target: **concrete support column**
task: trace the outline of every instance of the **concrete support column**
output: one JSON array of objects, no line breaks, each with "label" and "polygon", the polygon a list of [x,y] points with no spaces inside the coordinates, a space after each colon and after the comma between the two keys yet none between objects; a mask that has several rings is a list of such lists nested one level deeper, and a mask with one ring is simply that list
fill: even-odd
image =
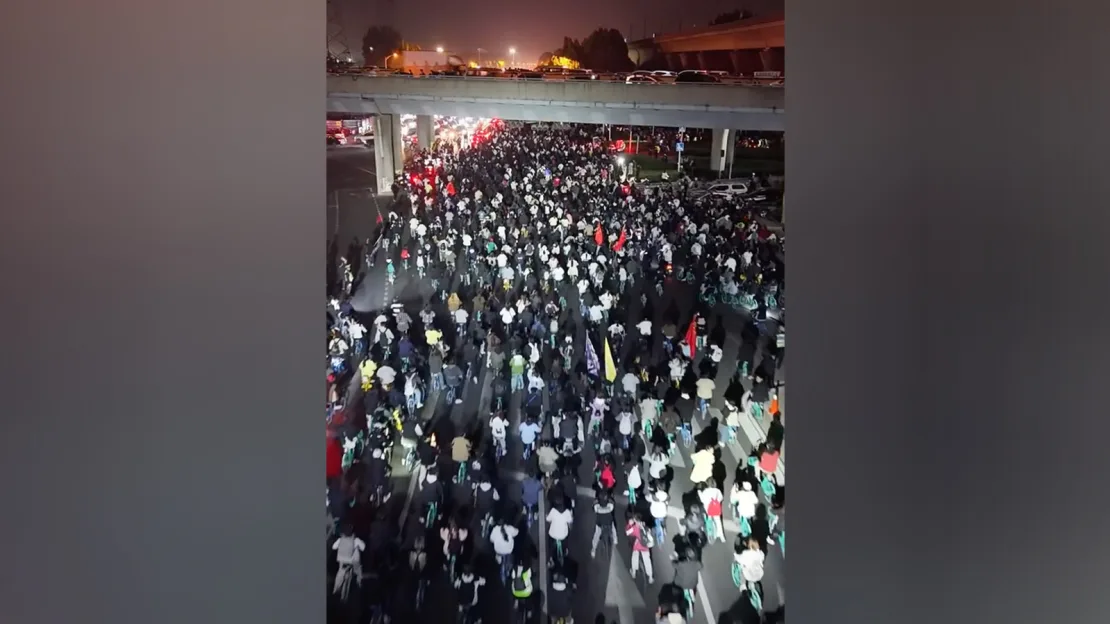
[{"label": "concrete support column", "polygon": [[402,137],[402,130],[399,116],[390,114],[378,114],[374,120],[374,133],[375,165],[377,180],[377,194],[391,194],[393,181],[403,170],[403,161],[404,155]]},{"label": "concrete support column", "polygon": [[739,75],[743,73],[741,55],[740,51],[733,50],[729,52],[729,57],[732,67],[732,71],[734,75]]},{"label": "concrete support column", "polygon": [[759,57],[762,71],[776,71],[773,54],[771,48],[765,48],[760,50]]},{"label": "concrete support column", "polygon": [[705,52],[700,51],[696,53],[695,57],[697,64],[697,69],[702,70],[707,70],[708,68]]},{"label": "concrete support column", "polygon": [[679,55],[681,68],[682,70],[695,69],[693,55],[690,53],[685,52],[681,52]]},{"label": "concrete support column", "polygon": [[418,115],[416,118],[416,125],[417,145],[419,149],[430,149],[434,139],[434,127],[432,115]]},{"label": "concrete support column", "polygon": [[725,173],[729,178],[733,177],[733,166],[735,154],[736,141],[738,134],[736,130],[728,130],[727,144],[725,154]]},{"label": "concrete support column", "polygon": [[669,53],[665,55],[668,70],[676,72],[682,69],[680,60],[677,54],[673,53]]},{"label": "concrete support column", "polygon": [[727,165],[734,151],[730,147],[734,142],[734,136],[733,131],[726,129],[714,128],[712,130],[710,158],[711,169],[721,175],[727,171]]}]

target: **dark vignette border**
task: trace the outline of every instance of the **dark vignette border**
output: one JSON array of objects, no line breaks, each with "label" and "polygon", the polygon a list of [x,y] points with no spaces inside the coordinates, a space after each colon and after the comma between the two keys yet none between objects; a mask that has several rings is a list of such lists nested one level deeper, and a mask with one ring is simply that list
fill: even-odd
[{"label": "dark vignette border", "polygon": [[[232,3],[19,5],[0,19],[0,48],[6,55],[2,181],[4,296],[2,490],[5,495],[0,622],[311,622],[324,620],[319,524],[318,367],[324,160],[320,140],[324,7],[242,0]],[[790,604],[796,622],[1107,622],[1104,476],[1107,333],[1105,113],[1110,107],[1098,67],[1108,42],[1099,5],[957,3],[901,6],[871,1],[792,0],[788,12],[791,335],[791,513]],[[46,140],[42,123],[66,128],[64,140]]]},{"label": "dark vignette border", "polygon": [[323,118],[325,3],[252,0],[185,2],[69,2],[22,3],[0,11],[0,48],[4,53],[2,166],[4,299],[2,479],[4,496],[0,620],[6,623],[304,623],[324,621],[323,440],[320,424],[325,161],[320,129]]},{"label": "dark vignette border", "polygon": [[1105,158],[1108,98],[1095,64],[1107,58],[1106,5],[990,2],[891,3],[872,0],[789,0],[787,22],[790,339],[791,553],[788,563],[791,620],[798,623],[1021,622],[1110,622],[1110,594],[1104,588],[1110,557],[1105,536],[1110,513],[1101,478],[1110,474],[1105,372],[1110,370],[1108,221]]}]

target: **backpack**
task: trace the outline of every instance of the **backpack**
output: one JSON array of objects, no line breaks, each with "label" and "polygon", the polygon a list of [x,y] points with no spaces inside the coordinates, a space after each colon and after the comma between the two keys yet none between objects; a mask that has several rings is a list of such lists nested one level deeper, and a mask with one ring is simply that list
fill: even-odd
[{"label": "backpack", "polygon": [[653,531],[649,530],[646,526],[641,523],[639,525],[639,541],[641,545],[649,549],[653,548],[655,545],[655,540]]},{"label": "backpack", "polygon": [[512,583],[512,588],[511,588],[514,593],[524,592],[528,588],[522,575],[514,576]]}]

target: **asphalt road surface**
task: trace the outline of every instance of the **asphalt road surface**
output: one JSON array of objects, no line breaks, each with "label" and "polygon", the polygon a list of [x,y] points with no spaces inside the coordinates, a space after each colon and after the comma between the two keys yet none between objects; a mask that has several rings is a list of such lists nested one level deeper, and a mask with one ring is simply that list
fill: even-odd
[{"label": "asphalt road surface", "polygon": [[364,240],[374,232],[378,209],[384,210],[388,203],[376,195],[376,183],[374,152],[372,147],[353,146],[349,147],[328,148],[326,153],[327,231],[329,237],[338,236],[343,248],[354,236]]},{"label": "asphalt road surface", "polygon": [[[636,580],[630,574],[631,548],[623,533],[614,548],[599,547],[597,558],[589,557],[595,518],[592,510],[593,452],[589,436],[583,449],[574,525],[566,543],[570,564],[577,568],[574,621],[589,624],[602,612],[610,622],[652,623],[660,588],[673,579],[671,539],[677,534],[677,517],[681,517],[680,495],[692,489],[689,477],[692,449],[680,448],[673,458],[672,517],[668,523],[668,541],[653,548],[654,584],[649,586],[642,571]],[[694,623],[741,622],[751,609],[730,580],[733,545],[738,529],[726,506],[725,542],[715,542],[705,548]],[[431,284],[398,266],[396,282],[389,285],[382,260],[361,279],[356,297],[376,303],[381,311],[394,301],[402,302],[413,318],[433,294]],[[446,405],[442,393],[429,393],[425,407],[425,418],[450,418],[457,423],[489,420],[493,374],[483,368],[467,379],[460,404]],[[454,591],[443,574],[435,574],[417,619],[414,584],[405,581],[395,597],[401,607],[397,621],[453,622],[455,607]],[[479,605],[484,624],[512,622],[512,603],[508,590],[501,586],[490,545],[476,537],[476,566],[488,580]],[[400,464],[400,446],[394,452],[394,494],[386,513],[401,531],[420,519],[409,502],[417,484]],[[729,330],[717,381],[717,390],[709,416],[718,415],[731,374],[736,370],[740,316],[724,308],[724,314],[708,323],[723,322]],[[689,322],[696,293],[688,286],[677,282],[658,297],[653,288],[648,288],[655,316],[652,327],[659,328],[665,323],[663,316],[673,303],[678,306],[681,318]],[[783,555],[778,544],[769,547],[764,582],[764,609],[770,612],[785,604]],[[751,421],[722,454],[727,479],[723,491],[727,495],[737,463],[761,440],[767,424]],[[522,473],[520,438],[510,434],[508,454],[498,466],[497,481],[506,485],[511,497],[519,500],[518,489],[510,484]],[[585,325],[579,314],[577,289],[568,285],[564,293],[576,325],[575,358],[584,358]],[[546,551],[545,501],[541,503],[539,518],[529,533],[530,550],[543,558],[550,556]],[[640,284],[635,284],[628,319],[626,352],[634,348],[634,324],[641,319]],[[508,410],[513,432],[519,423],[522,393],[514,395]],[[535,565],[537,590],[547,590],[546,565]],[[617,500],[616,519],[622,523],[627,502],[623,496]],[[692,418],[695,436],[708,424],[708,419]],[[657,334],[652,350],[657,354],[662,352],[662,338]],[[679,409],[694,410],[693,400],[680,402]],[[344,167],[357,166],[357,158],[343,162]],[[785,406],[785,392],[780,388],[780,406]],[[624,483],[618,482],[616,492],[624,491]],[[551,402],[545,388],[544,404]],[[602,345],[594,344],[600,356]],[[445,311],[444,304],[432,302]]]}]

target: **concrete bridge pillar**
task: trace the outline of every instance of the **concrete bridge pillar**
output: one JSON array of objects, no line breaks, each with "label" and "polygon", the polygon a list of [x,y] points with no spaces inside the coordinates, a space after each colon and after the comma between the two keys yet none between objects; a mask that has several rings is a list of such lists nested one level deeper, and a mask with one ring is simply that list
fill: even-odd
[{"label": "concrete bridge pillar", "polygon": [[735,130],[714,128],[712,131],[710,159],[711,168],[718,173],[718,176],[727,175],[731,172],[732,165],[734,158],[736,135]]},{"label": "concrete bridge pillar", "polygon": [[708,65],[706,61],[706,52],[698,51],[695,56],[697,64],[697,69],[702,70],[708,70]]},{"label": "concrete bridge pillar", "polygon": [[690,53],[684,52],[679,53],[681,69],[684,70],[692,69],[696,69],[694,56]]},{"label": "concrete bridge pillar", "polygon": [[680,60],[678,54],[672,53],[667,53],[665,57],[668,70],[677,72],[682,69]]},{"label": "concrete bridge pillar", "polygon": [[377,187],[378,194],[391,194],[393,181],[403,170],[403,160],[404,156],[400,118],[398,115],[380,114],[374,118],[374,140]]},{"label": "concrete bridge pillar", "polygon": [[773,54],[771,48],[765,48],[759,51],[759,58],[762,70],[763,71],[775,71]]},{"label": "concrete bridge pillar", "polygon": [[732,73],[735,75],[740,75],[743,73],[741,56],[741,52],[737,50],[729,51],[729,58],[732,68]]},{"label": "concrete bridge pillar", "polygon": [[434,139],[434,128],[432,116],[428,115],[418,115],[416,118],[416,125],[417,145],[419,149],[430,149]]}]

